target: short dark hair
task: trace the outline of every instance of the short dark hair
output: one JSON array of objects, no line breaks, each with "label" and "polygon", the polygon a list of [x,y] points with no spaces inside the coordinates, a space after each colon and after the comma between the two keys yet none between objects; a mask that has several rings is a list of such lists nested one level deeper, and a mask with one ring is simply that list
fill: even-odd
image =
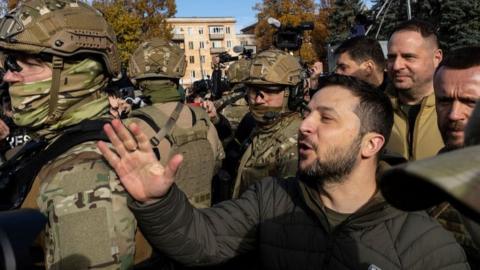
[{"label": "short dark hair", "polygon": [[403,22],[396,26],[392,32],[391,36],[395,33],[401,31],[414,31],[420,33],[421,35],[424,39],[431,38],[433,39],[434,43],[437,47],[438,48],[439,46],[438,35],[436,30],[434,26],[430,22],[418,19],[412,19]]},{"label": "short dark hair", "polygon": [[322,80],[322,87],[333,86],[340,86],[349,90],[352,94],[360,99],[358,106],[354,111],[360,119],[361,124],[360,131],[362,135],[372,131],[380,134],[385,138],[384,148],[385,147],[390,136],[393,124],[393,108],[390,100],[385,93],[379,91],[373,86],[354,77],[336,74],[332,74]]},{"label": "short dark hair", "polygon": [[443,66],[447,68],[458,69],[466,69],[477,66],[480,66],[480,44],[475,46],[470,46],[458,48],[450,51],[446,56],[440,63],[436,70],[439,70]]},{"label": "short dark hair", "polygon": [[357,36],[352,38],[345,40],[339,47],[335,49],[334,54],[339,55],[343,53],[348,53],[351,58],[358,64],[364,61],[371,59],[382,71],[385,67],[385,58],[381,47],[378,41],[372,38],[367,37],[363,36]]}]

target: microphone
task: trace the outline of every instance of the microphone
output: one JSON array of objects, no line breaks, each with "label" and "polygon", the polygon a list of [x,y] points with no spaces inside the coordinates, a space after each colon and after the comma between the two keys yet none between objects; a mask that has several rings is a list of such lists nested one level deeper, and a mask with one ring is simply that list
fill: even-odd
[{"label": "microphone", "polygon": [[279,28],[281,27],[281,22],[278,20],[272,17],[269,17],[267,20],[268,24],[278,29]]}]

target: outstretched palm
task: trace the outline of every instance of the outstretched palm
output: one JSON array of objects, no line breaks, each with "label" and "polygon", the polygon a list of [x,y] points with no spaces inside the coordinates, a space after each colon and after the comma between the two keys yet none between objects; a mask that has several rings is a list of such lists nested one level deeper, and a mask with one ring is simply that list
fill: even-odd
[{"label": "outstretched palm", "polygon": [[160,197],[166,194],[173,183],[175,174],[182,160],[182,156],[178,155],[174,156],[168,163],[166,167],[162,166],[155,156],[148,138],[134,122],[129,126],[129,130],[118,120],[113,120],[111,124],[105,124],[104,130],[112,144],[114,151],[104,142],[98,142],[97,145],[102,154],[113,168],[119,177],[122,183],[133,198],[141,202],[147,202]]}]

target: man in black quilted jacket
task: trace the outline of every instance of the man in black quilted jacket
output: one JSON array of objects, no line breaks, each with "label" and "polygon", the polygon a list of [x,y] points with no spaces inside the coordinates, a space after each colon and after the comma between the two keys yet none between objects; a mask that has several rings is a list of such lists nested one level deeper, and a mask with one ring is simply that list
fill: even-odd
[{"label": "man in black quilted jacket", "polygon": [[268,178],[253,185],[238,199],[224,202],[208,209],[194,209],[187,201],[184,194],[173,184],[176,171],[182,160],[181,155],[174,156],[164,168],[157,161],[147,138],[134,123],[129,126],[131,133],[117,120],[104,127],[115,148],[115,153],[100,141],[98,146],[105,157],[115,169],[132,198],[130,205],[145,235],[153,245],[176,260],[187,265],[209,265],[222,263],[237,255],[254,250],[258,250],[263,269],[469,269],[464,252],[451,235],[424,212],[406,213],[391,207],[378,191],[376,177],[379,170],[378,157],[390,134],[393,116],[391,104],[384,94],[351,77],[335,75],[327,79],[326,85],[313,96],[308,106],[308,110],[299,130],[299,172],[297,177],[289,179]]}]

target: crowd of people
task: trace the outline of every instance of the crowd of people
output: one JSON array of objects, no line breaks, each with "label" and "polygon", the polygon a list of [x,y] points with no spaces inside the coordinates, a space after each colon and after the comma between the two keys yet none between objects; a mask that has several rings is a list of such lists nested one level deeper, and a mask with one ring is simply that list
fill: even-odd
[{"label": "crowd of people", "polygon": [[308,79],[298,58],[289,52],[272,48],[232,63],[226,72],[231,88],[215,101],[194,96],[186,97],[180,82],[186,70],[185,52],[172,42],[153,37],[137,45],[123,72],[117,51],[115,34],[100,12],[86,3],[70,0],[27,0],[0,19],[0,53],[2,72],[2,119],[0,125],[2,160],[0,167],[0,207],[4,213],[21,208],[38,209],[47,220],[34,246],[42,258],[17,258],[19,269],[156,269],[212,268],[239,269],[480,269],[480,200],[478,154],[480,108],[475,109],[480,95],[480,43],[443,52],[434,27],[427,22],[414,19],[399,23],[389,37],[386,58],[377,40],[361,35],[347,39],[335,49],[336,67],[332,74],[322,74],[322,64],[313,63]]}]

